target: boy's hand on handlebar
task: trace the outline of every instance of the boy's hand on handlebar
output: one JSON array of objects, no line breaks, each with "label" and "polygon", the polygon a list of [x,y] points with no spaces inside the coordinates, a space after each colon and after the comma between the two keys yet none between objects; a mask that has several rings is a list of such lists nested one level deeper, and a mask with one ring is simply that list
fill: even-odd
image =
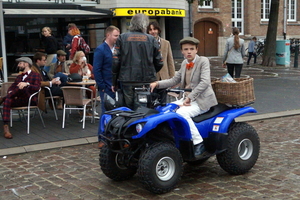
[{"label": "boy's hand on handlebar", "polygon": [[156,88],[158,84],[157,81],[155,82],[150,83],[150,86],[151,90],[149,91],[153,92],[154,88]]},{"label": "boy's hand on handlebar", "polygon": [[190,102],[191,104],[191,99],[187,97],[184,101],[183,104],[185,106],[190,106],[191,105]]}]

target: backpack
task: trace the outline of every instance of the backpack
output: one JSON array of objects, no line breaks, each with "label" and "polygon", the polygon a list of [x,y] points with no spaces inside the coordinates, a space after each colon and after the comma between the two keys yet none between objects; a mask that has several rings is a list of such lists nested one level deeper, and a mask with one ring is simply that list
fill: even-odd
[{"label": "backpack", "polygon": [[86,55],[90,53],[90,49],[89,45],[85,42],[84,38],[80,36],[74,36],[75,39],[75,37],[79,38],[78,41],[78,49],[76,50],[81,51],[83,51]]}]

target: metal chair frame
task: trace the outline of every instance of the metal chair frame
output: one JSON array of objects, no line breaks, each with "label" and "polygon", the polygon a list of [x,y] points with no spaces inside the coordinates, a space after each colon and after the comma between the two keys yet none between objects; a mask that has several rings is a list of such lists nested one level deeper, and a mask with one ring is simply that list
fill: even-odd
[{"label": "metal chair frame", "polygon": [[44,86],[44,88],[48,90],[50,95],[49,97],[45,97],[45,100],[51,100],[53,107],[53,109],[56,120],[58,120],[57,112],[55,107],[54,100],[55,99],[59,99],[62,97],[58,96],[53,96],[51,90],[48,86]]},{"label": "metal chair frame", "polygon": [[10,127],[12,127],[12,112],[13,110],[17,110],[23,114],[21,115],[25,117],[24,111],[27,110],[27,134],[31,133],[30,132],[30,113],[31,109],[36,109],[38,112],[44,128],[45,128],[45,126],[44,121],[42,117],[41,112],[36,104],[36,106],[31,106],[31,102],[32,98],[36,95],[38,95],[41,90],[41,88],[40,87],[39,91],[36,92],[31,95],[30,95],[29,99],[28,104],[27,106],[16,107],[12,107],[10,111]]},{"label": "metal chair frame", "polygon": [[[66,127],[65,126],[65,120],[66,110],[82,110],[83,112],[83,117],[82,121],[83,123],[82,127],[83,129],[85,128],[86,108],[88,104],[91,104],[92,110],[92,116],[91,123],[94,123],[95,121],[94,113],[95,109],[95,104],[93,98],[93,92],[92,90],[85,87],[71,86],[65,86],[61,88],[63,90],[64,100],[63,113],[63,117],[62,128]],[[90,90],[91,94],[91,98],[85,98],[85,92]],[[71,106],[77,106],[75,107],[69,107]],[[83,107],[78,107],[78,106],[82,106]]]}]

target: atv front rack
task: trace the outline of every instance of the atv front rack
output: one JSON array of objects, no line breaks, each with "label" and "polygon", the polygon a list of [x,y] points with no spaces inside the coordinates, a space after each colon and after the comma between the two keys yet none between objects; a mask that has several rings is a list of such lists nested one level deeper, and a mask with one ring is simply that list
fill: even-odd
[{"label": "atv front rack", "polygon": [[144,117],[145,115],[145,113],[138,113],[134,111],[130,111],[118,110],[113,110],[111,111],[107,111],[104,113],[110,115],[114,116],[113,115],[117,116],[126,117],[134,118],[139,117]]}]

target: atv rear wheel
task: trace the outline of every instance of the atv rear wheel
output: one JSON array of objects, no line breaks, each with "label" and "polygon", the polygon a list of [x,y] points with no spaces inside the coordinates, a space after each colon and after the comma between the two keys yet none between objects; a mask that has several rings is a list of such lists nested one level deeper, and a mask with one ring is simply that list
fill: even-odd
[{"label": "atv rear wheel", "polygon": [[174,188],[180,179],[183,171],[183,161],[180,153],[176,147],[170,143],[164,143],[160,142],[152,145],[144,151],[140,158],[139,162],[138,173],[140,182],[146,187],[146,189],[154,193],[160,194],[168,192]]},{"label": "atv rear wheel", "polygon": [[129,168],[125,166],[122,162],[121,155],[113,152],[106,146],[105,146],[101,149],[99,161],[101,168],[104,174],[108,177],[116,181],[120,181],[127,180],[134,176],[137,170],[135,167]]},{"label": "atv rear wheel", "polygon": [[259,155],[260,145],[260,141],[257,133],[255,129],[250,125],[246,123],[242,122],[240,123],[234,123],[230,126],[228,134],[228,145],[227,150],[219,154],[217,154],[217,158],[218,162],[223,169],[227,172],[234,175],[238,175],[243,174],[249,171],[253,167],[257,160]]}]

